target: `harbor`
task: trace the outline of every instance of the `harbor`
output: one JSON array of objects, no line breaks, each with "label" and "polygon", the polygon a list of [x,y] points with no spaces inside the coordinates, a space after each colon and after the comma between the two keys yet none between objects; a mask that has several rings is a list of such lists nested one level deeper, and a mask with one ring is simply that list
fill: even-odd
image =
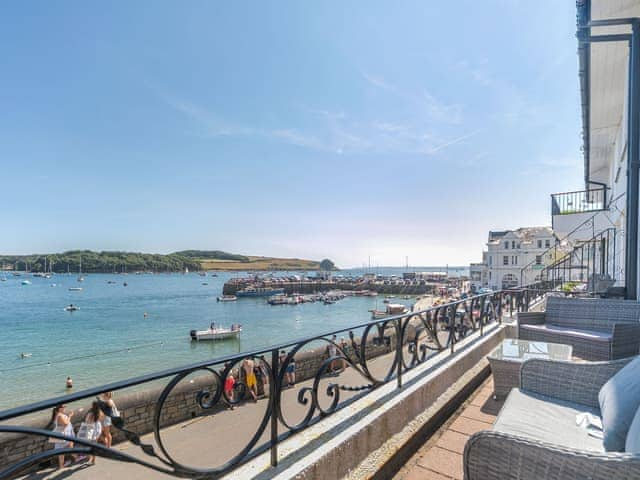
[{"label": "harbor", "polygon": [[[335,288],[304,293],[288,285],[280,287],[298,295],[281,294],[281,304],[271,305],[267,301],[274,296],[223,297],[223,287],[238,276],[233,272],[219,272],[215,276],[209,275],[205,286],[199,273],[146,275],[87,274],[79,288],[76,274],[55,274],[50,278],[15,272],[0,283],[0,326],[5,334],[0,340],[0,378],[7,387],[0,401],[0,408],[14,406],[18,403],[66,393],[65,380],[68,375],[74,379],[74,391],[171,366],[179,365],[261,347],[311,334],[371,320],[371,310],[384,310],[386,295],[367,289],[342,290]],[[243,329],[220,341],[191,341],[190,332],[206,330],[213,322],[221,328],[229,328],[236,323]],[[416,301],[424,302],[425,296],[402,294],[388,300],[394,303],[404,303],[409,310]],[[346,277],[359,278],[366,273],[359,269],[339,272]],[[403,268],[390,268],[384,271],[385,276],[402,276]],[[50,341],[52,331],[65,332],[54,342]],[[295,274],[280,272],[275,275],[285,279]],[[29,284],[21,284],[28,277]]]},{"label": "harbor", "polygon": [[319,292],[333,291],[356,292],[372,292],[385,295],[409,295],[440,294],[444,290],[454,289],[463,290],[468,289],[467,276],[451,276],[446,272],[433,271],[427,272],[404,272],[397,274],[385,274],[368,273],[357,275],[347,275],[340,273],[333,274],[329,272],[314,276],[302,275],[295,275],[281,276],[256,274],[247,276],[232,278],[225,282],[223,288],[223,295],[252,296],[270,296],[278,294],[315,294]]}]

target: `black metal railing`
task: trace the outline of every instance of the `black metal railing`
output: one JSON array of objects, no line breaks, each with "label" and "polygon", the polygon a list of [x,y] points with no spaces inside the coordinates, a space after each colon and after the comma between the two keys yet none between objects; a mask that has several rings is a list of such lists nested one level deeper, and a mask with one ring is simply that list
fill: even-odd
[{"label": "black metal railing", "polygon": [[[134,463],[155,471],[183,478],[214,479],[226,474],[260,454],[270,450],[272,466],[278,465],[278,445],[288,437],[312,425],[364,395],[389,382],[395,382],[398,388],[403,388],[403,375],[439,352],[448,351],[453,355],[459,342],[475,333],[482,336],[487,326],[501,322],[504,312],[526,311],[535,299],[539,299],[555,286],[548,282],[528,287],[483,294],[422,310],[372,321],[266,348],[217,358],[101,386],[0,412],[0,437],[10,435],[15,446],[0,464],[0,479],[6,479],[47,464],[60,455],[93,455],[123,462]],[[71,437],[35,421],[32,416],[63,404],[82,405],[82,401],[95,398],[103,415],[111,419],[114,437],[128,441],[138,448],[116,449],[86,438]],[[236,421],[229,409],[247,401],[262,387],[266,398],[249,404],[243,412],[253,419],[244,439],[238,440],[241,428],[217,430],[215,421]],[[136,398],[151,398],[149,423],[142,422],[145,408],[138,406],[129,412],[122,403],[119,415],[98,395],[116,390],[119,403],[130,388],[136,390]],[[173,448],[178,444],[200,438],[190,433],[191,422],[211,421],[205,430],[212,437],[199,443],[206,454],[194,462],[188,448]],[[215,458],[215,439],[231,449],[224,458]],[[294,363],[299,376],[291,387],[291,371]],[[318,345],[325,347],[327,353],[317,357],[320,350],[311,348]],[[261,377],[259,386],[255,388],[256,378],[249,372],[256,372]],[[232,388],[225,387],[232,375],[236,377]],[[346,335],[349,340],[337,341],[339,335]],[[143,438],[146,433],[153,433],[153,440]],[[234,433],[225,439],[221,431]],[[194,423],[196,429],[202,429],[201,423]]]},{"label": "black metal railing", "polygon": [[616,277],[617,246],[616,241],[617,232],[615,228],[608,228],[586,241],[580,242],[569,252],[544,269],[542,273],[542,279],[561,285],[568,290],[592,294],[604,294],[615,285],[620,283],[620,279]]},{"label": "black metal railing", "polygon": [[570,192],[551,194],[551,207],[552,215],[562,215],[593,212],[607,209],[607,188],[596,189]]}]

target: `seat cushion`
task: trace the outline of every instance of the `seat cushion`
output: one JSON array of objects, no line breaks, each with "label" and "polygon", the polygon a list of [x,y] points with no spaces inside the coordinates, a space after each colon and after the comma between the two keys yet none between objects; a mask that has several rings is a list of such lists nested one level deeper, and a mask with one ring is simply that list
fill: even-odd
[{"label": "seat cushion", "polygon": [[629,429],[626,440],[625,448],[625,452],[640,455],[640,407],[636,412],[636,413]]},{"label": "seat cushion", "polygon": [[604,434],[604,446],[607,451],[624,451],[628,432],[637,410],[640,406],[640,357],[636,357],[606,382],[600,390],[598,397],[603,422]]},{"label": "seat cushion", "polygon": [[537,331],[560,336],[574,337],[592,341],[610,343],[613,337],[611,332],[606,331],[588,330],[577,329],[570,327],[566,327],[550,324],[543,324],[541,325],[520,325],[519,328],[531,331]]},{"label": "seat cushion", "polygon": [[602,440],[590,435],[587,429],[576,424],[576,416],[581,413],[590,413],[599,417],[599,411],[588,407],[517,389],[513,389],[508,396],[493,427],[495,431],[511,434],[573,449],[600,452],[604,451]]}]

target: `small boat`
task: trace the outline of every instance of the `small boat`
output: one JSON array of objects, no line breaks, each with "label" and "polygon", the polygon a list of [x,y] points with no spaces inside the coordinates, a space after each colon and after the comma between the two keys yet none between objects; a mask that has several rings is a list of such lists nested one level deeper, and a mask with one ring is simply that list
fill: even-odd
[{"label": "small boat", "polygon": [[242,326],[238,324],[233,324],[231,328],[217,327],[214,321],[207,330],[190,330],[190,336],[193,341],[217,340],[238,339],[242,330]]},{"label": "small boat", "polygon": [[22,359],[28,358],[32,356],[32,353],[28,352],[21,352],[19,357]]},{"label": "small boat", "polygon": [[67,289],[70,291],[81,291],[84,289],[81,287],[71,287]]},{"label": "small boat", "polygon": [[116,282],[111,280],[107,281],[107,284],[116,284]]},{"label": "small boat", "polygon": [[127,287],[128,285],[127,281],[126,283],[125,281],[123,284],[124,287]]},{"label": "small boat", "polygon": [[372,314],[372,319],[379,319],[388,317],[392,316],[405,314],[409,312],[408,308],[404,305],[400,304],[388,304],[386,310],[382,311],[378,310],[369,310]]},{"label": "small boat", "polygon": [[335,300],[327,299],[326,299],[322,302],[326,305],[328,305],[336,303],[336,301]]},{"label": "small boat", "polygon": [[31,281],[28,280],[24,280],[20,283],[23,285],[31,285]]},{"label": "small boat", "polygon": [[218,302],[225,302],[236,301],[237,299],[238,298],[234,295],[221,295],[223,296],[218,296],[217,299]]},{"label": "small boat", "polygon": [[51,287],[57,287],[57,284],[55,283],[50,284]]},{"label": "small boat", "polygon": [[201,285],[206,286],[209,284],[206,282],[202,282]]},{"label": "small boat", "polygon": [[71,312],[76,311],[80,309],[81,308],[75,305],[71,304],[63,309],[66,311],[67,311]]},{"label": "small boat", "polygon": [[209,275],[212,277],[218,277],[218,275],[214,273],[214,274]]}]

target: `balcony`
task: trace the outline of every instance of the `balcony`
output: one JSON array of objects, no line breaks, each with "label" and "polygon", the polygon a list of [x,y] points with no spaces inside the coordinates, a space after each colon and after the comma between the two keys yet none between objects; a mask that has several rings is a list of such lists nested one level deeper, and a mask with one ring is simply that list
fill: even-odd
[{"label": "balcony", "polygon": [[600,188],[588,190],[551,194],[552,227],[555,233],[561,238],[570,235],[577,240],[587,240],[593,236],[595,232],[603,230],[608,224],[602,215],[598,215],[598,212],[607,211],[608,205],[607,188]]},{"label": "balcony", "polygon": [[597,189],[551,194],[551,201],[552,215],[566,215],[601,211],[606,209],[607,191],[606,187],[605,188]]}]

